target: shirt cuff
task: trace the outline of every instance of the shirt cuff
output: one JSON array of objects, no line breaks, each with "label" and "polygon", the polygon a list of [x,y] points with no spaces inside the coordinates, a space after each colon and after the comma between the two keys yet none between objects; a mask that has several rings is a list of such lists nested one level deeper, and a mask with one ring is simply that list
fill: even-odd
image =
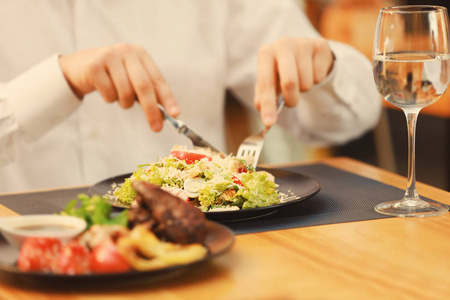
[{"label": "shirt cuff", "polygon": [[81,104],[81,102],[72,91],[65,78],[60,68],[58,60],[58,54],[55,54],[14,79],[7,84],[5,88],[6,95],[13,114],[19,124],[26,133],[34,138],[39,138],[52,128],[63,121],[75,111]]}]

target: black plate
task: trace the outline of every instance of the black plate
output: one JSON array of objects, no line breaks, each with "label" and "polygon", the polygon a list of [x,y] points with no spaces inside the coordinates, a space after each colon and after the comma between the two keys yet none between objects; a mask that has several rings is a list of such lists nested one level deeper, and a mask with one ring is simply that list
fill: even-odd
[{"label": "black plate", "polygon": [[[274,213],[283,208],[295,203],[309,199],[319,192],[321,188],[320,184],[314,179],[308,176],[301,174],[279,169],[258,168],[258,170],[266,171],[274,175],[275,181],[279,186],[279,190],[289,196],[289,200],[278,204],[269,206],[249,209],[228,211],[205,212],[206,217],[211,220],[223,222],[228,222],[261,217]],[[124,180],[133,174],[129,173],[109,178],[97,183],[88,190],[91,195],[97,194],[102,196],[108,193],[112,188],[112,184],[120,184],[124,182]],[[110,202],[114,207],[121,208],[126,208],[130,207],[118,202]]]},{"label": "black plate", "polygon": [[205,243],[209,250],[208,254],[204,259],[188,264],[168,267],[163,269],[147,271],[132,271],[123,273],[109,274],[62,275],[48,273],[28,272],[22,272],[16,265],[18,251],[7,243],[0,235],[0,274],[8,280],[12,282],[22,282],[30,284],[48,284],[52,285],[59,284],[80,284],[85,285],[91,283],[98,285],[104,283],[109,285],[114,284],[132,284],[142,279],[149,280],[160,280],[173,277],[183,273],[183,271],[188,271],[190,267],[209,260],[214,257],[224,253],[230,249],[234,242],[234,233],[226,227],[218,223],[207,221],[207,233]]}]

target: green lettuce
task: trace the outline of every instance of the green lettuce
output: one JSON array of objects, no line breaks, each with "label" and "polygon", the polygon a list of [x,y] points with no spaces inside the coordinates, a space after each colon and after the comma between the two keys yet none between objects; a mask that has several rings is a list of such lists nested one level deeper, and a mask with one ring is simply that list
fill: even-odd
[{"label": "green lettuce", "polygon": [[205,188],[199,191],[199,195],[198,199],[201,207],[207,210],[211,205],[213,205],[215,200],[217,196],[216,197],[217,194],[215,190],[208,185],[206,185]]},{"label": "green lettuce", "polygon": [[133,189],[131,184],[133,180],[147,180],[145,170],[142,168],[138,168],[132,175],[131,177],[125,179],[124,183],[121,186],[121,187],[113,192],[113,195],[122,202],[131,205],[135,198],[136,194],[135,190]]},{"label": "green lettuce", "polygon": [[73,216],[84,219],[87,224],[87,228],[95,224],[113,224],[118,225],[127,226],[128,222],[128,210],[124,210],[119,214],[112,218],[111,217],[112,206],[108,202],[106,199],[98,195],[95,195],[91,197],[85,194],[80,194],[77,199],[73,199],[66,205],[65,210],[60,213],[62,215],[66,215]]},{"label": "green lettuce", "polygon": [[239,197],[245,198],[245,200],[242,205],[242,209],[261,207],[267,206],[279,203],[279,200],[277,196],[276,184],[268,179],[267,174],[263,172],[254,172],[248,173],[242,175],[241,181],[244,187],[239,189],[235,196],[236,199],[235,202],[240,202]]}]

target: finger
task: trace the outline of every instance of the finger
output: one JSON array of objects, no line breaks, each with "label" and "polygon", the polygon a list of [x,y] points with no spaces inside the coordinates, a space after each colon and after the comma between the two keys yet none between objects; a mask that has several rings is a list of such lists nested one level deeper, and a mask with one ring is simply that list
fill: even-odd
[{"label": "finger", "polygon": [[124,108],[128,108],[132,107],[135,101],[136,96],[127,73],[125,67],[124,63],[120,57],[115,57],[109,61],[107,67],[109,73],[117,92],[119,104]]},{"label": "finger", "polygon": [[158,100],[171,116],[176,117],[180,114],[180,109],[176,100],[170,88],[159,69],[149,55],[145,52],[141,59],[152,82]]},{"label": "finger", "polygon": [[157,106],[157,102],[155,92],[152,84],[147,72],[144,67],[136,56],[130,56],[125,61],[125,65],[130,78],[131,83],[137,95],[140,104],[144,112],[148,122],[150,126],[153,131],[158,132],[162,129],[163,123],[162,116]]},{"label": "finger", "polygon": [[255,87],[255,98],[254,102],[256,107],[260,112],[263,123],[267,126],[273,125],[276,121],[276,98],[277,100],[276,91],[276,72],[277,68],[273,51],[273,49],[268,47],[264,47],[259,51],[258,58],[257,81]]},{"label": "finger", "polygon": [[328,43],[325,39],[321,38],[314,42],[313,64],[314,72],[314,82],[315,84],[319,83],[324,80],[331,70],[333,65],[334,58],[330,48],[329,47]]},{"label": "finger", "polygon": [[96,67],[96,69],[91,76],[92,76],[92,81],[95,88],[100,93],[102,97],[106,102],[111,103],[117,100],[118,96],[112,80],[109,75],[105,68],[103,66],[101,67]]},{"label": "finger", "polygon": [[307,91],[312,88],[314,82],[313,77],[312,46],[309,41],[299,40],[297,44],[296,58],[299,77],[299,83],[300,91]]},{"label": "finger", "polygon": [[276,57],[281,90],[287,107],[293,107],[297,105],[300,96],[299,89],[299,80],[296,60],[295,55],[295,48],[293,48],[291,43],[282,43],[277,49],[277,55]]}]

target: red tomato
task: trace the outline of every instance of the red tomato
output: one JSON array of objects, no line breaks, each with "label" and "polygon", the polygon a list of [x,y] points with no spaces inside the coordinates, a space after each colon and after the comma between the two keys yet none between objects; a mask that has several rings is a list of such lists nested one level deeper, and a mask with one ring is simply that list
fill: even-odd
[{"label": "red tomato", "polygon": [[110,239],[108,239],[103,242],[94,248],[91,253],[90,262],[91,271],[95,273],[114,273],[125,272],[130,271],[131,267],[130,265],[123,257],[118,251],[115,243]]},{"label": "red tomato", "polygon": [[242,163],[241,163],[238,168],[237,173],[244,173],[249,172],[246,166]]},{"label": "red tomato", "polygon": [[242,182],[241,181],[238,177],[234,176],[231,178],[233,178],[233,182],[237,185],[243,186]]},{"label": "red tomato", "polygon": [[187,164],[192,164],[206,157],[210,162],[212,159],[212,157],[208,155],[201,154],[188,151],[176,150],[172,150],[170,154],[174,157],[180,160],[184,160]]},{"label": "red tomato", "polygon": [[47,271],[49,272],[55,269],[56,262],[56,258],[62,247],[60,240],[54,238],[36,237],[32,237],[25,240],[21,248],[19,255],[17,264],[20,270],[27,272],[38,271]]},{"label": "red tomato", "polygon": [[238,173],[244,173],[248,172],[247,168],[244,166],[242,167],[241,167],[238,169]]},{"label": "red tomato", "polygon": [[62,247],[57,258],[56,271],[57,273],[71,275],[82,274],[86,274],[90,272],[89,259],[90,255],[89,251],[87,247],[81,244],[76,240],[72,240],[66,244]]}]

